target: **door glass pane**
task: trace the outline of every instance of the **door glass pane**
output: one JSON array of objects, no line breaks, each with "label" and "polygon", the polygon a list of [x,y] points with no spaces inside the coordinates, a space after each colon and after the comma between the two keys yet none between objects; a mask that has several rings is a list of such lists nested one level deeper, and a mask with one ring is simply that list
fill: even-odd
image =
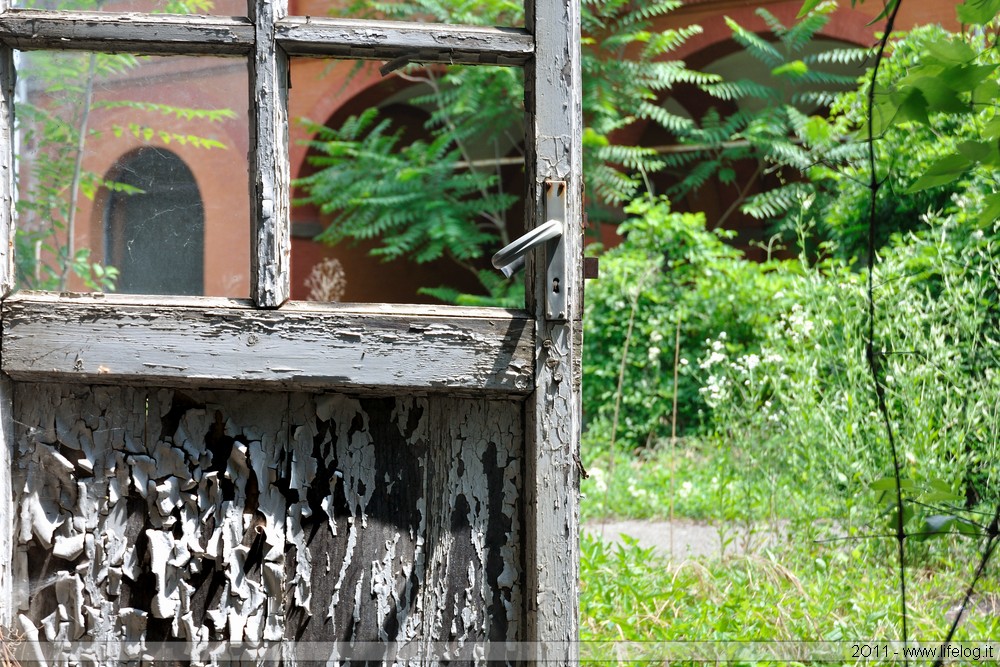
[{"label": "door glass pane", "polygon": [[19,8],[69,11],[108,12],[133,12],[234,16],[247,16],[247,0],[14,0],[13,6]]},{"label": "door glass pane", "polygon": [[490,256],[520,234],[524,229],[523,80],[520,68],[453,66],[410,66],[383,78],[376,63],[293,58],[290,98],[291,168],[294,185],[292,215],[292,298],[326,301],[451,303],[524,307],[520,277],[509,281],[489,265]]},{"label": "door glass pane", "polygon": [[19,287],[30,289],[247,297],[249,290],[250,227],[248,169],[247,70],[243,59],[203,57],[138,57],[126,54],[33,51],[17,53],[18,85],[15,102],[18,196],[16,250]]},{"label": "door glass pane", "polygon": [[139,192],[110,192],[105,207],[105,256],[110,266],[117,267],[120,272],[116,286],[120,293],[165,293],[199,295],[204,293],[204,204],[192,172],[176,154],[163,148],[145,147],[121,159],[117,165],[113,180]]},{"label": "door glass pane", "polygon": [[391,20],[450,24],[488,26],[524,27],[524,0],[504,0],[436,2],[419,0],[289,0],[289,8],[291,15],[328,16],[343,18],[359,18],[373,20]]}]

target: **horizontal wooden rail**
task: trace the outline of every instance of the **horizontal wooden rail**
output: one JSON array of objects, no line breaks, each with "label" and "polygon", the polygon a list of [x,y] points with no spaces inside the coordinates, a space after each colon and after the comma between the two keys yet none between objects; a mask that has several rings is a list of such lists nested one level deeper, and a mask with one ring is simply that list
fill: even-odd
[{"label": "horizontal wooden rail", "polygon": [[145,297],[24,293],[11,296],[3,303],[3,371],[15,380],[133,384],[191,387],[233,387],[245,389],[334,389],[362,393],[437,392],[477,395],[528,394],[534,387],[534,323],[521,311],[443,307],[408,307],[291,303],[278,310],[258,310],[243,300]]},{"label": "horizontal wooden rail", "polygon": [[195,54],[236,55],[249,53],[254,41],[254,28],[247,18],[204,16],[158,15],[133,13],[45,11],[35,10],[9,10],[0,15],[0,40],[10,46],[21,49],[57,49],[92,50],[104,52],[131,52],[154,55],[169,54]]},{"label": "horizontal wooden rail", "polygon": [[[250,52],[254,42],[254,27],[247,18],[233,17],[12,9],[0,14],[0,41],[18,49],[45,49],[50,48],[134,53],[151,55],[186,54],[242,55]],[[449,63],[523,65],[533,54],[533,37],[522,29],[401,22],[319,18],[296,16],[279,19],[275,27],[276,40],[289,55],[323,56],[344,58]]]},{"label": "horizontal wooden rail", "polygon": [[520,65],[533,54],[533,37],[521,28],[497,28],[389,21],[369,21],[292,16],[281,19],[276,26],[276,40],[291,55],[309,55],[390,60],[401,59],[408,62],[442,62],[446,63]]}]

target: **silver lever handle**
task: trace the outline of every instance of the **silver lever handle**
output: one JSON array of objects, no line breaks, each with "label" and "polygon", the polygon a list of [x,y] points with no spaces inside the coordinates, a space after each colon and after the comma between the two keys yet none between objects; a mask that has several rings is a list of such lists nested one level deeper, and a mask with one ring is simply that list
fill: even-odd
[{"label": "silver lever handle", "polygon": [[524,256],[530,249],[548,241],[563,236],[563,221],[556,219],[551,219],[543,224],[533,229],[504,247],[493,256],[492,261],[493,266],[501,271],[508,279],[524,265]]}]

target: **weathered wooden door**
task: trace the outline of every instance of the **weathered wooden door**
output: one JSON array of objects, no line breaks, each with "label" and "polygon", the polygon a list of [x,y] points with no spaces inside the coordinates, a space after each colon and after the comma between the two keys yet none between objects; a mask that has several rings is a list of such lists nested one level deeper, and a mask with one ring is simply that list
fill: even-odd
[{"label": "weathered wooden door", "polygon": [[[24,646],[59,662],[109,664],[137,657],[202,662],[234,656],[283,661],[392,660],[394,654],[420,662],[504,657],[512,661],[574,660],[577,625],[577,525],[580,346],[581,135],[578,0],[528,0],[526,30],[287,17],[282,1],[256,0],[247,19],[58,12],[0,7],[0,216],[3,300],[0,478],[0,620],[7,631],[35,641]],[[558,218],[563,226],[562,239],[528,251],[526,310],[329,305],[290,302],[287,113],[288,57],[295,54],[425,62],[492,63],[526,68],[527,228]],[[145,54],[227,54],[247,59],[251,85],[252,300],[206,298],[13,292],[14,158],[13,121],[14,49],[118,49]]]}]

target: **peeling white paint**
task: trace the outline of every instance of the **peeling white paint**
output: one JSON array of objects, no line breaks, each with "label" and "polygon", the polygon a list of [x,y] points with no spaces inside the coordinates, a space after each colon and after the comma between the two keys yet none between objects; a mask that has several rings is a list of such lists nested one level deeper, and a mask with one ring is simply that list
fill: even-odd
[{"label": "peeling white paint", "polygon": [[[68,641],[88,636],[122,642],[123,656],[143,656],[154,619],[166,621],[170,638],[196,643],[229,638],[254,646],[295,636],[298,624],[315,622],[329,638],[351,636],[368,641],[474,641],[491,635],[492,623],[503,622],[508,639],[518,639],[522,629],[520,557],[521,411],[516,403],[469,399],[399,398],[373,412],[362,399],[342,395],[194,393],[180,399],[174,392],[26,384],[17,406],[19,457],[14,467],[16,547],[11,569],[31,585],[18,589],[14,604],[45,639]],[[48,550],[58,559],[40,569],[28,559],[28,549]],[[92,468],[70,458],[93,452]],[[391,498],[409,498],[410,507],[393,507]],[[207,598],[208,581],[221,582]],[[332,546],[317,551],[317,538]]]}]

